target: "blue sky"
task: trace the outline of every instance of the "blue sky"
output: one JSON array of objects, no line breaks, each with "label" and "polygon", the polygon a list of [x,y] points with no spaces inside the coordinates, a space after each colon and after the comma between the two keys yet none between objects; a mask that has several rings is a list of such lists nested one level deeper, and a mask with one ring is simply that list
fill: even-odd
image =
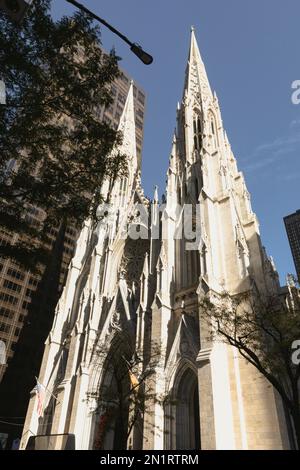
[{"label": "blue sky", "polygon": [[[164,188],[172,135],[175,124],[176,104],[181,98],[190,37],[190,26],[194,25],[199,46],[212,87],[216,90],[220,103],[224,124],[240,168],[244,173],[254,209],[258,216],[263,243],[274,259],[283,283],[286,272],[295,272],[282,219],[286,215],[300,208],[300,105],[293,105],[291,99],[293,80],[300,80],[300,31],[299,27],[300,11],[300,0],[253,0],[249,2],[237,0],[159,0],[112,0],[108,1],[80,0],[86,5],[121,31],[133,41],[139,43],[154,56],[154,63],[150,66],[143,65],[122,41],[103,27],[102,32],[102,43],[107,50],[115,46],[117,54],[123,58],[121,65],[147,92],[147,106],[142,174],[143,185],[147,195],[152,196],[154,184],[158,184],[162,193]],[[74,11],[64,0],[52,0],[55,15]]]}]

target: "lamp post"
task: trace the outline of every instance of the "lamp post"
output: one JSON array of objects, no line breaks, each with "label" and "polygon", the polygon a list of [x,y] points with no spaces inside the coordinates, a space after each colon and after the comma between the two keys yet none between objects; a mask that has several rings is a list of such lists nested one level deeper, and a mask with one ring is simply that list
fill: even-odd
[{"label": "lamp post", "polygon": [[76,7],[104,25],[111,31],[118,36],[125,42],[129,45],[131,50],[144,64],[149,65],[153,62],[153,57],[142,49],[142,48],[139,44],[131,42],[128,38],[104,20],[95,14],[83,5],[75,0],[65,0],[69,3]]}]

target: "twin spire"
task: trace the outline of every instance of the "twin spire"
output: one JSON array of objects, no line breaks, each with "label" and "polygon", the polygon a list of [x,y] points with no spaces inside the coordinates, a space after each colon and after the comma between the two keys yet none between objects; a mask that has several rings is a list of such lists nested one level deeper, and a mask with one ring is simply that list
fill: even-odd
[{"label": "twin spire", "polygon": [[[184,91],[184,96],[197,96],[202,101],[206,99],[212,99],[213,97],[212,91],[210,86],[205,67],[199,49],[195,35],[194,26],[191,30],[190,46],[186,71]],[[118,129],[123,135],[123,142],[120,150],[125,153],[128,157],[132,159],[133,166],[137,166],[136,142],[135,123],[134,101],[133,88],[133,80],[131,82],[126,101],[119,123]],[[176,136],[173,137],[172,153],[176,153]]]},{"label": "twin spire", "polygon": [[123,137],[123,141],[121,146],[120,151],[125,153],[128,157],[133,159],[133,162],[137,164],[136,144],[135,121],[134,103],[133,86],[133,81],[131,81],[130,86],[125,104],[120,120],[118,127],[118,131],[122,133]]},{"label": "twin spire", "polygon": [[[199,94],[201,98],[207,97],[211,98],[213,97],[211,89],[204,64],[202,60],[198,45],[196,40],[194,27],[191,27],[191,33],[190,46],[186,74],[184,91],[184,95]],[[136,148],[135,120],[133,86],[133,80],[131,82],[126,101],[119,123],[118,130],[122,132],[123,136],[123,141],[121,150],[135,161],[137,161]]]},{"label": "twin spire", "polygon": [[212,98],[212,93],[205,67],[199,49],[195,35],[194,26],[191,29],[191,34],[189,54],[185,80],[184,94],[199,93],[202,99],[204,96]]}]

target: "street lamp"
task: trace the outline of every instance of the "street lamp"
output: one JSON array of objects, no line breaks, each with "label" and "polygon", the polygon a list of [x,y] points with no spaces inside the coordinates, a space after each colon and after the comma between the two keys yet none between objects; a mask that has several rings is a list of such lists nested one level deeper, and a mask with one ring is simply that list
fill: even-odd
[{"label": "street lamp", "polygon": [[[153,57],[142,49],[142,48],[139,44],[131,42],[128,38],[104,20],[95,14],[83,5],[75,0],[65,0],[69,3],[76,7],[90,16],[101,23],[105,26],[111,31],[118,36],[129,45],[131,50],[144,64],[149,65],[153,62]],[[18,23],[22,21],[28,8],[32,2],[32,0],[0,0],[0,10],[2,10],[9,15],[10,18]]]},{"label": "street lamp", "polygon": [[128,38],[113,27],[103,19],[75,0],[66,0],[66,1],[92,17],[101,23],[118,36],[129,45],[131,50],[144,64],[149,65],[153,62],[153,57],[142,49],[142,48],[139,44],[131,42]]}]

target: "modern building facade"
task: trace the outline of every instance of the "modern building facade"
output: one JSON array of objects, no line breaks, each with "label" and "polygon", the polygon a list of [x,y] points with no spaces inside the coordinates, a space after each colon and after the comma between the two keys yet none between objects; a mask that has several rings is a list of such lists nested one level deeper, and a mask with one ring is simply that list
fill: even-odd
[{"label": "modern building facade", "polygon": [[[52,448],[63,449],[61,435],[73,436],[76,449],[284,449],[289,447],[282,404],[275,392],[250,364],[246,363],[234,349],[210,337],[201,312],[201,300],[205,294],[213,301],[226,290],[231,295],[256,289],[263,295],[279,293],[278,277],[261,244],[257,219],[251,208],[250,198],[243,175],[239,170],[224,129],[217,97],[211,89],[192,29],[183,96],[177,112],[177,128],[173,140],[167,175],[166,193],[160,204],[156,189],[152,201],[145,197],[141,185],[135,138],[133,87],[129,90],[119,129],[123,132],[123,151],[128,154],[130,172],[127,178],[117,180],[113,186],[107,180],[102,188],[103,195],[109,196],[111,206],[103,209],[104,216],[95,230],[87,219],[83,226],[69,270],[66,284],[56,309],[54,322],[46,343],[39,381],[45,388],[44,416],[37,414],[37,395],[32,391],[20,448],[25,448],[30,437],[37,436],[36,441],[51,442]],[[185,207],[191,208],[191,219],[185,219]],[[182,230],[190,223],[190,231]]]},{"label": "modern building facade", "polygon": [[289,242],[293,258],[298,279],[298,282],[300,282],[300,210],[297,210],[296,212],[285,217],[284,218],[284,222]]}]

